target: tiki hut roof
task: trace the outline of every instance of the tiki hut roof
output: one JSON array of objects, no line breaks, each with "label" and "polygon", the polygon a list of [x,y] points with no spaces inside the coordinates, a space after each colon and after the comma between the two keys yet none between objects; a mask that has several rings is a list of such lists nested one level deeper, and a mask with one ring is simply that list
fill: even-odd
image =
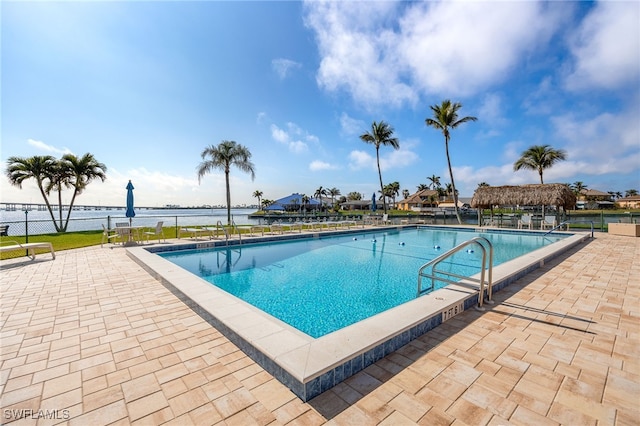
[{"label": "tiki hut roof", "polygon": [[479,187],[476,191],[471,202],[471,206],[475,208],[485,208],[496,205],[503,206],[535,206],[539,205],[556,206],[560,206],[566,209],[572,208],[576,203],[576,197],[573,191],[565,184],[529,184],[519,186]]}]

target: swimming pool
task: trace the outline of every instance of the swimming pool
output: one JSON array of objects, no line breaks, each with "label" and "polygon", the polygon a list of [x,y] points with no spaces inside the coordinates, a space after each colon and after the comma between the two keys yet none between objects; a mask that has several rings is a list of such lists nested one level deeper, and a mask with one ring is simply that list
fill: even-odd
[{"label": "swimming pool", "polygon": [[[415,228],[408,230],[390,230],[281,242],[271,242],[231,247],[166,253],[161,256],[218,287],[315,338],[332,332],[416,298],[417,271],[422,265],[461,243],[481,234],[494,244],[494,266],[503,263],[556,241],[564,236],[482,233],[458,230]],[[444,268],[460,275],[470,276],[480,271],[481,251],[470,249],[456,254],[444,263]],[[438,282],[440,288],[446,284]]]},{"label": "swimming pool", "polygon": [[[458,314],[478,305],[478,291],[464,286],[453,284],[416,298],[417,273],[408,285],[414,289],[414,298],[407,302],[317,338],[306,334],[158,255],[162,253],[217,247],[239,248],[239,240],[234,241],[184,240],[171,240],[166,243],[126,248],[127,254],[195,312],[224,335],[247,355],[290,389],[303,401],[308,401],[376,362]],[[493,267],[493,288],[496,292],[541,266],[550,260],[588,239],[588,235],[579,233],[561,233],[565,238]],[[351,239],[363,234],[361,229],[330,231],[242,238],[243,258],[249,241],[261,243],[312,238],[318,240],[330,234],[342,234]],[[525,236],[545,234],[539,231],[497,230],[488,234]],[[459,230],[456,226],[426,226],[432,230],[442,229]],[[394,226],[384,230],[377,227],[377,233],[386,232],[398,228]],[[488,236],[484,229],[475,229],[483,236]]]}]

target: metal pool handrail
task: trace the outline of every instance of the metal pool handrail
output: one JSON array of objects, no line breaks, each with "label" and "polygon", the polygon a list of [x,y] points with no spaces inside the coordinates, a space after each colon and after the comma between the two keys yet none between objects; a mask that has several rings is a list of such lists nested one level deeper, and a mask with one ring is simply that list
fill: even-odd
[{"label": "metal pool handrail", "polygon": [[[417,298],[424,291],[422,288],[422,277],[431,278],[431,291],[435,290],[435,282],[439,281],[451,284],[455,284],[468,286],[472,286],[472,284],[451,280],[450,278],[464,279],[479,284],[478,297],[478,309],[483,310],[485,279],[485,270],[488,269],[487,292],[487,303],[492,303],[492,280],[493,248],[492,243],[484,237],[479,236],[464,242],[420,267],[418,274]],[[482,263],[480,279],[465,276],[446,271],[440,271],[436,269],[439,263],[468,246],[474,244],[478,245],[482,251]],[[487,267],[487,246],[489,251],[488,268]],[[424,271],[431,266],[431,273],[429,274]],[[445,276],[437,276],[438,273]]]},{"label": "metal pool handrail", "polygon": [[577,221],[571,222],[570,219],[559,224],[555,227],[547,232],[542,236],[544,237],[551,233],[562,226],[569,225],[572,223],[590,223],[591,225],[591,238],[595,237],[594,236],[594,222],[592,221]]}]

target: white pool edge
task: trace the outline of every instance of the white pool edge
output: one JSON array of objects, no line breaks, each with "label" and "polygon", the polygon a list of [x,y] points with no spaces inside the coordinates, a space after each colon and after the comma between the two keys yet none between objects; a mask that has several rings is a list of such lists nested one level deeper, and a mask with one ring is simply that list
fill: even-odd
[{"label": "white pool edge", "polygon": [[[429,330],[442,323],[442,312],[451,310],[452,315],[477,305],[477,291],[458,285],[451,285],[319,338],[313,338],[260,310],[142,247],[127,248],[129,256],[179,297],[276,378],[292,389],[297,396],[306,401],[325,391]],[[572,234],[562,240],[493,268],[493,289],[497,291],[542,265],[546,262],[588,238],[586,234]],[[210,242],[195,246],[212,246]],[[366,232],[361,229],[351,232]],[[188,247],[194,243],[185,242]]]}]

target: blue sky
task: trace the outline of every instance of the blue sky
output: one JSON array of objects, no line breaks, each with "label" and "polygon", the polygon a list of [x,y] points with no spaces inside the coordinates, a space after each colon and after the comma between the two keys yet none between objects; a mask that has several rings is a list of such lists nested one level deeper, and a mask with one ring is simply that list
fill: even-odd
[{"label": "blue sky", "polygon": [[[76,204],[123,205],[127,180],[134,181],[137,206],[225,204],[223,173],[215,172],[198,182],[196,171],[203,148],[231,139],[250,148],[256,172],[256,180],[234,168],[231,173],[232,204],[255,204],[254,191],[261,190],[265,198],[276,199],[294,192],[312,195],[318,187],[337,187],[343,195],[353,191],[369,195],[379,189],[374,147],[358,139],[375,121],[384,120],[393,126],[401,149],[380,148],[383,183],[397,182],[412,193],[432,175],[439,175],[444,186],[449,180],[442,134],[424,124],[432,106],[447,98],[463,104],[460,114],[479,118],[453,131],[449,150],[460,196],[471,196],[480,181],[495,185],[539,183],[536,172],[513,172],[513,162],[531,145],[547,144],[566,151],[569,159],[544,172],[545,183],[582,181],[590,188],[614,192],[640,188],[640,3],[636,2],[217,2],[2,2],[1,153],[3,171],[9,156],[81,154],[89,152],[108,167],[106,182],[92,182]],[[17,190],[4,177],[0,182],[2,201],[41,202],[33,182]]]}]

